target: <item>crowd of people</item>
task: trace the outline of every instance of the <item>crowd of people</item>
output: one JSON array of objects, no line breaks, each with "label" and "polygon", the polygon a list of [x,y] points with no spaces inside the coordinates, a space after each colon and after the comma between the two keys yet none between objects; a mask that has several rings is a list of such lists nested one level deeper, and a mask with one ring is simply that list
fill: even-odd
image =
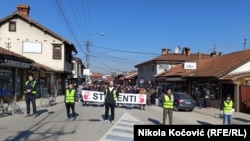
[{"label": "crowd of people", "polygon": [[[108,122],[109,112],[111,112],[111,116],[110,122],[114,125],[115,113],[115,108],[119,108],[120,106],[124,106],[130,109],[135,105],[133,104],[125,104],[120,105],[121,103],[116,102],[118,98],[120,93],[135,94],[146,94],[146,104],[139,104],[139,110],[146,110],[146,106],[161,106],[163,109],[163,119],[162,124],[165,125],[167,116],[168,116],[170,126],[172,123],[174,103],[174,98],[170,87],[164,92],[158,87],[126,86],[118,84],[114,84],[114,82],[110,80],[109,84],[98,84],[82,83],[77,85],[76,83],[69,83],[66,88],[65,99],[64,99],[66,111],[67,119],[76,120],[75,103],[80,102],[84,105],[89,104],[88,101],[83,101],[82,94],[82,90],[96,91],[103,92],[105,97],[104,100],[105,111],[104,114],[104,123]],[[38,86],[37,82],[33,79],[33,75],[29,75],[29,77],[25,84],[26,104],[26,117],[33,115],[38,116],[36,108],[35,98],[37,86]],[[234,104],[231,98],[229,93],[222,103],[220,110],[221,110],[221,114],[223,118],[223,125],[231,125],[232,115],[234,111]],[[205,91],[204,98],[198,88],[195,88],[195,90],[193,93],[194,99],[196,99],[196,103],[198,107],[202,108],[203,106],[201,99],[204,99],[204,106],[208,108],[211,106],[210,101],[210,92],[208,89]],[[30,102],[32,104],[32,111],[30,107],[30,106]],[[31,110],[33,113],[31,115]]]}]

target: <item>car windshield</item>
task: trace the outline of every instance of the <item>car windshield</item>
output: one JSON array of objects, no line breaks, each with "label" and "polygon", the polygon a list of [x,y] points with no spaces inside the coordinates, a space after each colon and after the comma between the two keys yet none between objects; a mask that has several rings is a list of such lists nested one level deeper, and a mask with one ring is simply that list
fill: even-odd
[{"label": "car windshield", "polygon": [[182,99],[191,99],[190,95],[186,94],[181,94],[178,96]]}]

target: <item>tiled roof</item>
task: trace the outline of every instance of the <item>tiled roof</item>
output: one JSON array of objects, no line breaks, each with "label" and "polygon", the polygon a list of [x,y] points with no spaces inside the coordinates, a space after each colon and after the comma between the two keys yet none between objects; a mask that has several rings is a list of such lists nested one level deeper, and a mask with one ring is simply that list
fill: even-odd
[{"label": "tiled roof", "polygon": [[246,50],[240,51],[237,52],[233,52],[228,54],[223,55],[208,59],[200,60],[198,60],[198,65],[197,63],[198,69],[198,70],[194,72],[195,76],[199,76],[203,77],[206,76],[210,76],[221,77],[225,75],[231,71],[235,69],[241,65],[249,61],[250,61],[250,49]]},{"label": "tiled roof", "polygon": [[5,55],[6,58],[11,58],[12,60],[16,60],[24,62],[30,62],[30,63],[34,62],[34,61],[26,57],[16,53],[8,50],[1,47],[0,48],[0,55]]},{"label": "tiled roof", "polygon": [[139,64],[134,67],[137,67],[144,64],[155,62],[175,62],[173,61],[179,62],[190,61],[194,61],[200,59],[212,58],[211,57],[211,55],[202,53],[194,53],[189,55],[183,54],[178,54],[173,53],[169,54],[164,54],[156,57],[152,59]]},{"label": "tiled roof", "polygon": [[131,73],[130,74],[125,76],[125,79],[132,79],[137,76],[138,76],[138,72],[136,71],[135,71]]},{"label": "tiled roof", "polygon": [[175,76],[184,77],[216,77],[222,80],[232,80],[246,75],[250,75],[250,71],[245,71],[247,72],[242,73],[227,75],[228,73],[247,62],[250,61],[250,49],[246,50],[245,50],[222,55],[208,58],[206,59],[197,60],[197,70],[184,70],[182,64],[177,65],[168,71],[165,72],[155,77],[155,78],[166,77],[171,77]]},{"label": "tiled roof", "polygon": [[55,72],[60,72],[62,71],[58,71],[45,65],[41,64],[37,62],[36,62],[32,64],[32,66],[38,69],[41,69],[46,71]]},{"label": "tiled roof", "polygon": [[183,66],[184,65],[180,64],[173,67],[173,68],[167,71],[163,72],[160,74],[156,76],[155,77],[155,78],[166,77],[183,77],[187,75],[194,70],[185,70],[184,71]]}]

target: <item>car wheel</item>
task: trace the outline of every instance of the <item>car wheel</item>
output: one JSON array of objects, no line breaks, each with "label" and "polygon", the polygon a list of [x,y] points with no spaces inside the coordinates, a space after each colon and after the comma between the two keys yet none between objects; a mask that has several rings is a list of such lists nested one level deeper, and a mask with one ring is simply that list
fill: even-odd
[{"label": "car wheel", "polygon": [[191,112],[195,109],[190,109],[190,113]]}]

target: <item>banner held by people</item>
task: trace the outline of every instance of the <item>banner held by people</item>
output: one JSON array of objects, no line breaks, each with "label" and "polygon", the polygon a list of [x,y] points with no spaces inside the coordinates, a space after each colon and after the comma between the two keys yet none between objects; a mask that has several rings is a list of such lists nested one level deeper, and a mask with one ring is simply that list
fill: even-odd
[{"label": "banner held by people", "polygon": [[[139,104],[146,104],[146,95],[144,94],[125,93],[119,93],[119,97],[118,97],[116,102],[118,103],[122,103]],[[95,91],[82,90],[82,95],[83,101],[101,102],[104,102],[104,94],[103,92]]]}]

